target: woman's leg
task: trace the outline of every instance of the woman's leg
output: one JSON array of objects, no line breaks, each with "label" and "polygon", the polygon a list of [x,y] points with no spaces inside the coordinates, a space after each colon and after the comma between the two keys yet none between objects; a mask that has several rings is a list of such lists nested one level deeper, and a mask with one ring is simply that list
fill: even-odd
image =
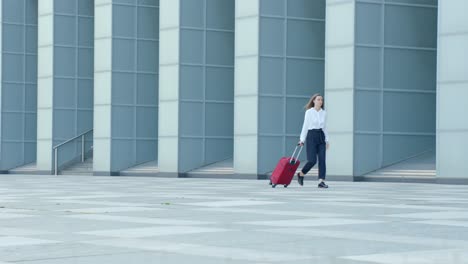
[{"label": "woman's leg", "polygon": [[309,132],[306,139],[306,146],[307,162],[301,171],[300,176],[303,176],[309,172],[312,167],[316,164],[317,160],[317,145],[314,138],[314,134],[313,132]]},{"label": "woman's leg", "polygon": [[325,180],[326,174],[326,144],[321,144],[317,146],[318,150],[318,163],[319,179],[324,180]]}]

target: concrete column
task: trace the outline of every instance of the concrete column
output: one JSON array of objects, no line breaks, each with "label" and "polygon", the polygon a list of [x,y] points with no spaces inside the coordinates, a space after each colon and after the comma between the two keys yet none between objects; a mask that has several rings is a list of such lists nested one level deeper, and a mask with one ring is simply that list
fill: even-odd
[{"label": "concrete column", "polygon": [[357,1],[331,1],[327,1],[326,74],[326,96],[330,134],[333,139],[328,155],[329,167],[329,174],[347,177],[364,175],[377,169],[435,150],[435,113],[436,35],[437,7],[434,0],[416,4],[384,2]]},{"label": "concrete column", "polygon": [[94,134],[95,148],[93,169],[95,175],[117,175],[121,171],[134,166],[157,159],[158,137],[158,56],[159,34],[158,30],[159,8],[157,1],[142,1],[129,3],[110,1],[95,1],[96,16],[95,31],[96,52],[95,65],[95,130]]},{"label": "concrete column", "polygon": [[234,0],[192,0],[172,1],[161,1],[161,11],[160,28],[161,36],[160,55],[160,126],[159,165],[161,173],[169,175],[179,175],[215,162],[231,158],[233,154],[233,97],[234,55]]},{"label": "concrete column", "polygon": [[259,46],[260,0],[236,0],[236,10],[235,15],[236,19],[235,46],[235,59],[234,126],[234,169],[235,173],[252,175],[256,176],[258,172],[258,123],[259,77]]},{"label": "concrete column", "polygon": [[178,138],[179,132],[179,82],[180,78],[179,63],[180,54],[179,54],[180,32],[180,0],[160,0],[160,15],[160,52],[159,67],[160,71],[159,88],[159,116],[158,120],[161,125],[159,127],[159,136],[158,153],[162,153],[158,157],[158,164],[161,172],[174,174],[178,173],[179,159],[179,142]]},{"label": "concrete column", "polygon": [[[39,0],[39,33],[38,64],[40,65],[38,73],[38,121],[37,170],[44,172],[53,172],[53,147],[93,128],[93,47],[94,43],[93,38],[94,7],[91,0],[58,1],[46,0]],[[79,159],[81,152],[81,143],[79,139],[68,143],[59,149],[58,160],[59,167]],[[86,151],[91,147],[91,138],[87,138]]]},{"label": "concrete column", "polygon": [[355,0],[348,1],[327,1],[326,12],[325,62],[325,97],[328,116],[328,128],[331,142],[330,143],[331,147],[327,153],[327,174],[335,176],[348,177],[352,180],[354,165],[354,95],[355,91],[354,82],[354,75],[355,67],[354,56],[355,34]]},{"label": "concrete column", "polygon": [[0,96],[1,100],[0,105],[0,171],[4,171],[36,161],[36,128],[37,96],[37,1],[29,0],[22,0],[14,1],[0,1],[0,81],[1,85]]},{"label": "concrete column", "polygon": [[468,165],[467,161],[468,153],[468,120],[466,117],[468,113],[468,21],[466,14],[466,10],[468,10],[468,2],[463,0],[452,0],[450,1],[439,1],[438,24],[438,54],[437,95],[437,177],[439,182],[446,183],[452,183],[461,182],[468,183]]},{"label": "concrete column", "polygon": [[54,1],[48,0],[42,0],[38,2],[38,63],[42,67],[38,67],[38,83],[37,128],[37,170],[46,173],[53,173],[53,156],[52,152],[53,144],[53,78],[54,68],[53,70],[54,33]]},{"label": "concrete column", "polygon": [[[262,0],[260,1],[239,1],[236,32],[237,36],[236,51],[236,104],[236,132],[236,147],[235,171],[241,174],[251,174],[263,178],[273,170],[279,158],[286,155],[291,155],[298,141],[304,118],[305,106],[311,96],[316,93],[323,93],[324,75],[325,1],[272,1]],[[300,158],[305,161],[305,150]]]}]

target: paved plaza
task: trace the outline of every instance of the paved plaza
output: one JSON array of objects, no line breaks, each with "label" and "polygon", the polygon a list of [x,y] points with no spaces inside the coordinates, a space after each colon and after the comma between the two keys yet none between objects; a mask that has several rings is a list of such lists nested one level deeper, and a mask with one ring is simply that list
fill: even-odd
[{"label": "paved plaza", "polygon": [[331,188],[327,190],[317,189],[315,180],[306,180],[305,187],[299,187],[295,181],[289,188],[270,188],[267,181],[210,179],[179,179],[135,177],[48,176],[0,175],[0,264],[13,263],[43,264],[164,263],[172,264],[197,263],[207,264],[284,263],[292,264],[317,263],[370,264],[468,263],[468,186],[398,183],[329,182]]}]

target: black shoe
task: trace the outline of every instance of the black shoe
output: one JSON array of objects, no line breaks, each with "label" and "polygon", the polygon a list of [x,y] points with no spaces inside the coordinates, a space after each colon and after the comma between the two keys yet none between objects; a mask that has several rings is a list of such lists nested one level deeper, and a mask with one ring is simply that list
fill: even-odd
[{"label": "black shoe", "polygon": [[318,184],[318,188],[328,188],[328,186],[329,185],[325,184],[325,182],[321,182]]},{"label": "black shoe", "polygon": [[299,172],[298,174],[297,172],[297,178],[299,185],[303,186],[304,182],[304,176],[300,176]]}]

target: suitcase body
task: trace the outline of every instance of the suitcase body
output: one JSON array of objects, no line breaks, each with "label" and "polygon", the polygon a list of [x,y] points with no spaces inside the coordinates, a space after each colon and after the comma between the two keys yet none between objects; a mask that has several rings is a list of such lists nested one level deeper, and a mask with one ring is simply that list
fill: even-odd
[{"label": "suitcase body", "polygon": [[274,189],[278,185],[284,185],[284,187],[289,186],[293,178],[296,171],[300,164],[298,158],[302,149],[302,146],[296,158],[294,156],[295,152],[296,154],[297,146],[292,156],[293,157],[282,157],[279,161],[272,174],[270,179],[270,183]]}]

